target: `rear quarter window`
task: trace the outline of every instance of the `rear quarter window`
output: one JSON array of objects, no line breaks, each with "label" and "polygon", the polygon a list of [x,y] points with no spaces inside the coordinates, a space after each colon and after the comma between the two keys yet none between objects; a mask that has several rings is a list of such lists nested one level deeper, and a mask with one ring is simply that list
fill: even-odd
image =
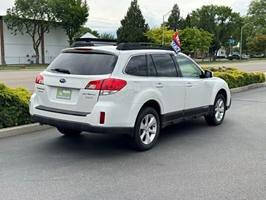
[{"label": "rear quarter window", "polygon": [[147,64],[146,60],[146,56],[144,55],[138,55],[140,56],[135,56],[131,58],[126,67],[125,72],[130,75],[141,76],[147,76],[148,74]]},{"label": "rear quarter window", "polygon": [[61,69],[69,71],[70,74],[81,75],[100,75],[111,74],[113,71],[117,61],[117,56],[109,54],[95,53],[61,53],[49,66],[46,70],[54,72],[55,69]]}]

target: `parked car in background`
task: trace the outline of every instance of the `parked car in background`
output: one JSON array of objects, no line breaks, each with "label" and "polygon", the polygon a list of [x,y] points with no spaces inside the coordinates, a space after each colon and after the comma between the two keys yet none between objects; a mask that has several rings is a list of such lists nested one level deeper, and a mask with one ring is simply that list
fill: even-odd
[{"label": "parked car in background", "polygon": [[227,58],[230,60],[240,60],[240,54],[238,53],[232,53],[234,54],[229,54]]},{"label": "parked car in background", "polygon": [[262,53],[257,53],[255,54],[251,54],[251,57],[254,58],[263,58],[265,55]]},{"label": "parked car in background", "polygon": [[250,56],[246,54],[242,54],[242,59],[247,59],[245,60],[250,59]]}]

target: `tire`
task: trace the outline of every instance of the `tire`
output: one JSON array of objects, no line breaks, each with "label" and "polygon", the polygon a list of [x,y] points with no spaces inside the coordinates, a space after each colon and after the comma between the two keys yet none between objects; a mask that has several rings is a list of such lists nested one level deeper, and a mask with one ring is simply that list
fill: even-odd
[{"label": "tire", "polygon": [[[159,115],[155,109],[150,107],[145,107],[147,108],[142,109],[139,114],[136,121],[134,129],[133,142],[134,148],[139,151],[145,151],[151,149],[157,143],[158,137],[160,133],[160,119]],[[150,124],[150,125],[147,124],[151,123]]]},{"label": "tire", "polygon": [[222,94],[218,94],[215,100],[214,106],[209,114],[205,116],[205,119],[208,124],[213,126],[217,126],[222,124],[224,120],[226,112],[226,103],[225,98]]},{"label": "tire", "polygon": [[57,128],[58,131],[62,134],[67,137],[77,137],[81,135],[81,131],[74,130],[70,129],[62,128]]}]

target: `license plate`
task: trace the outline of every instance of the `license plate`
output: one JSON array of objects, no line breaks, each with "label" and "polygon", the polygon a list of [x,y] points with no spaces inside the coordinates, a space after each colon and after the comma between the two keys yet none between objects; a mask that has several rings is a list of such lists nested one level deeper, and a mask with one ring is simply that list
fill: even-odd
[{"label": "license plate", "polygon": [[71,100],[72,92],[72,90],[71,89],[59,88],[57,90],[56,98],[58,99]]}]

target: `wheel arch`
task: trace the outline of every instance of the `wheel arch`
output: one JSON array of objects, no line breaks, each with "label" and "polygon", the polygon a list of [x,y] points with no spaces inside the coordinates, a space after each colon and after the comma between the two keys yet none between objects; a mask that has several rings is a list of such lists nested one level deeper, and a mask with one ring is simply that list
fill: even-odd
[{"label": "wheel arch", "polygon": [[229,106],[231,101],[231,93],[229,88],[226,82],[221,79],[217,78],[216,80],[221,80],[219,81],[215,81],[217,82],[213,85],[211,97],[210,105],[213,105],[218,94],[222,94],[225,98],[226,106]]},{"label": "wheel arch", "polygon": [[217,94],[216,96],[217,98],[217,95],[221,94],[222,95],[224,96],[226,104],[228,101],[228,96],[226,90],[222,88],[222,89],[219,90]]},{"label": "wheel arch", "polygon": [[148,100],[147,102],[143,104],[143,105],[139,111],[140,112],[143,108],[147,107],[151,107],[155,109],[159,115],[160,116],[162,112],[162,110],[160,104],[155,100]]},{"label": "wheel arch", "polygon": [[137,109],[137,112],[134,119],[134,123],[135,125],[138,116],[141,111],[142,110],[147,107],[149,107],[154,108],[157,112],[159,116],[159,117],[161,121],[161,117],[163,110],[161,109],[163,109],[159,102],[157,100],[153,99],[148,99],[150,100],[145,101],[145,103]]}]

